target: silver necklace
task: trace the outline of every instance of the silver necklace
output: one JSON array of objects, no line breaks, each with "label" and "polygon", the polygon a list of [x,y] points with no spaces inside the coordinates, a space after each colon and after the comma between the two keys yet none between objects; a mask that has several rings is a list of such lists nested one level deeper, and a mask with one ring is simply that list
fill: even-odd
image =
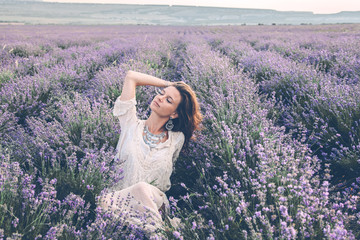
[{"label": "silver necklace", "polygon": [[156,147],[166,135],[165,131],[159,134],[154,134],[150,132],[147,125],[145,125],[144,130],[144,132],[143,139],[146,144],[152,148]]}]

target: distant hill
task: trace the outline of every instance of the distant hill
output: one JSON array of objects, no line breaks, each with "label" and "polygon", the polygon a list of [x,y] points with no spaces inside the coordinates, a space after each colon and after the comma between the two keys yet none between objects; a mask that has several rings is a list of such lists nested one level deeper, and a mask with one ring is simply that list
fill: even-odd
[{"label": "distant hill", "polygon": [[311,12],[280,11],[260,9],[225,8],[211,7],[176,6],[158,5],[140,5],[106,4],[68,3],[58,3],[29,0],[0,0],[0,23],[48,24],[112,24],[138,24],[161,25],[239,25],[244,24],[248,25],[267,24],[291,24],[295,25],[304,24],[325,24],[348,23],[360,23],[360,11],[352,12],[342,12],[334,14],[315,14]]}]

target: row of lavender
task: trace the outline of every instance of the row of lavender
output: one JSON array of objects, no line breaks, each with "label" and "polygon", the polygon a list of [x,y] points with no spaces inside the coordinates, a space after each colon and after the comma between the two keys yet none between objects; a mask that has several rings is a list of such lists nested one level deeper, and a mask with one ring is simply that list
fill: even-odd
[{"label": "row of lavender", "polygon": [[[201,234],[200,239],[211,234],[217,238],[233,239],[240,236],[255,239],[281,236],[286,239],[307,238],[349,238],[344,230],[343,222],[332,222],[336,217],[340,219],[344,217],[332,215],[346,203],[353,203],[344,208],[350,213],[356,209],[354,194],[358,193],[358,179],[347,179],[352,185],[343,192],[335,192],[330,184],[329,164],[337,160],[346,168],[344,158],[354,158],[348,160],[354,168],[342,174],[353,171],[352,176],[359,177],[359,131],[356,127],[359,116],[352,117],[350,113],[347,122],[352,125],[342,133],[337,125],[333,125],[337,134],[353,134],[350,151],[346,157],[338,156],[332,159],[316,157],[317,153],[310,150],[311,144],[309,138],[315,135],[318,141],[326,141],[326,135],[316,135],[313,125],[290,127],[285,123],[284,119],[293,125],[312,120],[303,115],[296,118],[289,118],[289,114],[301,114],[309,103],[296,101],[297,95],[308,97],[318,96],[325,97],[329,91],[332,95],[321,101],[338,100],[333,97],[342,93],[330,91],[346,88],[351,114],[359,114],[359,86],[356,80],[352,81],[350,86],[341,83],[349,80],[336,78],[332,84],[337,87],[309,96],[311,92],[310,86],[301,87],[318,76],[319,85],[326,88],[324,84],[333,74],[323,74],[321,69],[309,63],[302,64],[295,61],[290,61],[270,49],[257,47],[268,44],[270,37],[283,38],[285,43],[295,39],[282,32],[292,28],[276,28],[265,31],[252,32],[241,29],[238,33],[214,35],[206,40],[213,49],[218,51],[214,53],[209,48],[201,49],[197,46],[186,54],[188,61],[183,72],[183,81],[187,79],[196,86],[198,91],[203,93],[207,124],[210,130],[196,149],[206,146],[198,159],[205,157],[208,162],[192,163],[197,167],[201,184],[197,184],[194,199],[188,201],[201,205],[195,225],[203,218],[206,230],[202,231],[193,225],[193,235]],[[353,70],[358,71],[359,58],[357,43],[353,39],[357,35],[350,35],[346,44],[352,43],[354,52],[349,57],[356,56],[358,60],[353,65]],[[290,35],[298,35],[306,36],[300,29],[294,29]],[[297,78],[302,69],[306,69],[308,74]],[[311,117],[327,117],[315,112]],[[268,97],[261,100],[256,92]],[[341,113],[346,116],[348,109],[344,108]],[[315,32],[309,32],[307,36],[314,36]],[[280,43],[275,44],[278,48],[282,47]],[[197,158],[196,154],[188,159]],[[333,143],[332,148],[339,147]],[[353,217],[346,216],[347,221]],[[192,228],[190,223],[186,229]],[[187,195],[182,198],[188,199]]]},{"label": "row of lavender", "polygon": [[[0,86],[1,100],[0,135],[1,139],[0,216],[0,235],[10,238],[73,238],[88,239],[129,237],[134,239],[143,237],[141,229],[125,227],[122,218],[114,220],[96,207],[96,198],[105,187],[118,180],[121,173],[113,159],[119,128],[111,113],[113,102],[120,93],[123,77],[127,70],[132,69],[175,81],[182,80],[190,84],[198,93],[204,115],[204,128],[190,148],[190,152],[181,154],[172,178],[173,186],[168,194],[173,205],[174,215],[183,219],[182,228],[163,233],[168,238],[229,239],[240,238],[261,239],[284,238],[288,239],[309,238],[352,239],[359,234],[356,230],[359,218],[357,205],[359,162],[359,83],[359,45],[355,40],[360,33],[357,25],[342,26],[282,27],[141,27],[64,27],[29,26],[10,28],[2,27]],[[154,89],[144,87],[137,95],[140,118],[149,115],[147,106],[154,93]],[[343,173],[333,171],[330,163],[348,170],[346,179],[341,179]],[[334,187],[340,180],[345,186],[343,190],[335,192]]]}]

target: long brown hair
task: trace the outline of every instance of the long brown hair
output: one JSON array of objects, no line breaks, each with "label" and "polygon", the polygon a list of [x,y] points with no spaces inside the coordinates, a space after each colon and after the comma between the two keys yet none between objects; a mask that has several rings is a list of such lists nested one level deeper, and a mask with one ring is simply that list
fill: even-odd
[{"label": "long brown hair", "polygon": [[177,108],[178,118],[173,119],[174,127],[172,131],[182,131],[185,137],[184,148],[187,148],[190,140],[193,136],[194,130],[199,130],[202,119],[202,115],[200,111],[199,105],[194,91],[192,90],[190,86],[183,82],[177,82],[173,86],[180,92],[181,96],[181,101]]}]

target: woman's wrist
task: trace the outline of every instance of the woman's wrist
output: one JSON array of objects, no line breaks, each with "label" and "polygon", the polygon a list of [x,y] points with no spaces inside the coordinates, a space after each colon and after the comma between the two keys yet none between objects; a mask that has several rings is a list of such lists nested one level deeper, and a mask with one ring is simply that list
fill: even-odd
[{"label": "woman's wrist", "polygon": [[172,82],[164,80],[165,84],[164,83],[165,87],[164,85],[165,88],[171,86],[172,84]]}]

